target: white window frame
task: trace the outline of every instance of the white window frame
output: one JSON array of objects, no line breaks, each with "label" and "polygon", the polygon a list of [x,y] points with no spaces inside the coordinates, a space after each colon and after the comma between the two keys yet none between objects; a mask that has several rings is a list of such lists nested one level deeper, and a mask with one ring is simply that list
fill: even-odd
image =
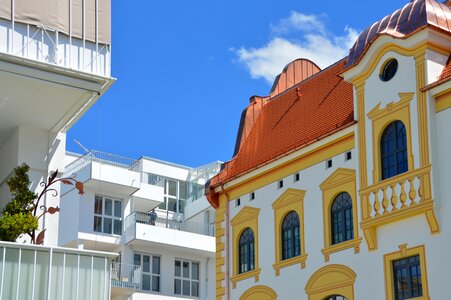
[{"label": "white window frame", "polygon": [[[140,284],[139,289],[143,291],[158,293],[162,292],[161,291],[161,283],[162,285],[161,276],[161,256],[159,255],[147,254],[149,253],[134,252],[133,261],[135,264],[135,255],[139,255],[140,257],[140,264],[138,265],[141,269],[141,273]],[[145,289],[143,289],[143,279],[144,275],[150,276],[150,288],[149,290]],[[153,259],[158,257],[159,261],[159,273],[153,273]],[[144,256],[148,256],[149,258],[149,272],[144,272]],[[159,279],[158,291],[154,290],[153,289],[153,285],[152,287],[154,277],[158,277]]]},{"label": "white window frame", "polygon": [[[200,289],[201,291],[200,282],[200,261],[193,261],[185,259],[175,258],[174,263],[174,295],[186,296],[191,297],[200,298]],[[184,295],[183,285],[184,281],[189,283],[189,291],[190,289],[189,295]],[[183,277],[183,264],[188,262],[188,277]],[[192,266],[193,264],[197,264],[197,279],[193,279]],[[177,276],[176,271],[176,263],[178,260],[180,263],[180,274],[181,275]],[[197,295],[193,295],[193,288],[192,290],[193,283],[197,283]],[[180,282],[180,293],[176,293],[176,282],[178,279]]]},{"label": "white window frame", "polygon": [[[103,195],[95,194],[94,201],[93,227],[93,232],[100,234],[119,236],[123,235],[122,234],[123,228],[123,200],[121,199]],[[112,200],[112,214],[108,216],[105,212],[105,204],[106,200]],[[105,219],[111,219],[111,233],[105,232],[104,223]],[[96,213],[96,202],[98,198],[101,198],[102,204],[101,213]],[[115,215],[115,202],[119,202],[121,205],[120,211],[120,217]],[[114,228],[115,221],[120,221],[120,234],[114,233]],[[100,226],[102,230],[98,231],[95,230],[96,217],[101,219]]]}]

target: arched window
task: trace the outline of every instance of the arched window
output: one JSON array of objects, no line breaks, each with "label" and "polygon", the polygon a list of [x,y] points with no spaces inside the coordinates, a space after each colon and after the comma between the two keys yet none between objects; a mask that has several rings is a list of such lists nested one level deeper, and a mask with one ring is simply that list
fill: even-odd
[{"label": "arched window", "polygon": [[254,270],[255,266],[254,241],[254,233],[250,228],[246,228],[241,235],[239,241],[239,273],[243,273],[252,270]]},{"label": "arched window", "polygon": [[300,244],[300,222],[298,214],[294,211],[292,211],[287,214],[282,223],[282,260],[283,260],[297,256],[301,255]]},{"label": "arched window", "polygon": [[348,299],[340,295],[332,295],[334,296],[330,296],[326,298],[324,299],[326,300],[346,300]]},{"label": "arched window", "polygon": [[348,193],[342,192],[335,198],[332,204],[331,209],[332,244],[337,244],[354,238],[353,229],[352,199]]},{"label": "arched window", "polygon": [[406,135],[406,130],[404,124],[400,121],[394,121],[388,125],[382,134],[380,143],[381,151],[382,180],[386,179],[405,172],[408,170],[407,146]]}]

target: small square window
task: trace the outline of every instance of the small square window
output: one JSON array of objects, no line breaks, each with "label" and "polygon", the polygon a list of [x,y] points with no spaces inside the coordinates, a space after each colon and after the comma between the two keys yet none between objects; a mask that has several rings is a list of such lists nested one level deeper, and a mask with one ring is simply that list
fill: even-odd
[{"label": "small square window", "polygon": [[240,206],[240,198],[239,198],[238,199],[237,198],[235,202],[236,206]]},{"label": "small square window", "polygon": [[297,173],[295,174],[294,175],[294,182],[296,182],[300,180],[300,175],[301,174]]},{"label": "small square window", "polygon": [[352,153],[353,152],[349,151],[345,153],[345,161],[348,161],[352,159]]},{"label": "small square window", "polygon": [[326,161],[326,169],[333,167],[332,166],[332,159],[330,159]]},{"label": "small square window", "polygon": [[255,198],[255,192],[251,192],[253,193],[250,193],[249,199],[252,200],[256,199]]},{"label": "small square window", "polygon": [[281,181],[278,181],[278,186],[279,190],[281,188],[283,188],[284,182],[283,184],[283,180],[279,180]]}]

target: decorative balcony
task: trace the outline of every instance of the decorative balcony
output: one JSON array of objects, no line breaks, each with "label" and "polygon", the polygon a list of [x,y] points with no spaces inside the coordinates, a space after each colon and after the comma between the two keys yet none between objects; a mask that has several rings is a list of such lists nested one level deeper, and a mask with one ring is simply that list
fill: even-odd
[{"label": "decorative balcony", "polygon": [[430,227],[431,233],[437,233],[439,229],[434,210],[434,202],[432,198],[430,174],[431,168],[429,165],[428,167],[420,168],[398,175],[363,189],[360,192],[362,203],[362,219],[361,226],[363,230],[370,250],[376,249],[377,245],[376,228],[383,225],[416,215],[425,214]]},{"label": "decorative balcony", "polygon": [[149,243],[155,243],[161,245],[165,245],[169,247],[180,247],[186,249],[186,251],[202,252],[206,255],[213,255],[215,251],[214,225],[210,224],[187,221],[183,220],[179,221],[157,217],[154,221],[151,221],[148,213],[136,211],[125,218],[125,243],[144,245],[149,245]]}]

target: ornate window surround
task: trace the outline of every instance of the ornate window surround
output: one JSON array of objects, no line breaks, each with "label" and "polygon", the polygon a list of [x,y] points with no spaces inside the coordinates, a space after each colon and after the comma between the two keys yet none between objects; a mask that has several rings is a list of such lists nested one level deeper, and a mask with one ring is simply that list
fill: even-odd
[{"label": "ornate window surround", "polygon": [[[276,200],[274,201],[272,205],[274,212],[274,226],[275,238],[274,242],[275,246],[275,262],[273,265],[276,277],[280,275],[280,269],[299,263],[301,268],[305,268],[305,263],[308,255],[305,251],[304,219],[304,198],[307,191],[289,188]],[[293,257],[288,259],[282,260],[282,224],[285,217],[290,211],[294,211],[298,214],[300,221],[300,231],[301,255]]]},{"label": "ornate window surround", "polygon": [[[354,169],[337,168],[337,170],[328,177],[324,182],[319,185],[323,193],[323,218],[324,240],[324,248],[321,250],[327,263],[330,258],[330,254],[350,248],[354,248],[354,253],[360,252],[360,244],[362,239],[359,235],[358,226],[357,201],[356,184],[356,173]],[[342,192],[346,192],[351,196],[353,211],[352,213],[353,217],[353,228],[354,238],[344,242],[336,244],[332,244],[331,227],[331,206],[337,195],[338,195]]]},{"label": "ornate window surround", "polygon": [[412,256],[418,255],[420,259],[420,266],[422,278],[422,282],[423,296],[414,298],[417,300],[425,300],[430,299],[428,287],[427,273],[426,264],[425,246],[423,245],[411,248],[407,248],[407,244],[401,244],[398,251],[384,255],[384,269],[385,277],[386,299],[389,300],[395,300],[394,289],[394,278],[392,262],[396,260]]},{"label": "ornate window surround", "polygon": [[[244,206],[241,210],[230,222],[232,229],[232,235],[233,275],[231,278],[233,288],[236,288],[236,284],[237,282],[245,279],[254,277],[256,283],[258,282],[260,273],[259,261],[258,252],[259,254],[258,245],[259,247],[258,238],[259,237],[258,230],[258,217],[260,212],[259,208]],[[252,270],[239,274],[239,241],[240,237],[243,232],[246,228],[250,228],[253,232],[254,236],[254,250],[255,252],[254,257],[255,261],[254,262],[255,266],[254,270]]]}]

